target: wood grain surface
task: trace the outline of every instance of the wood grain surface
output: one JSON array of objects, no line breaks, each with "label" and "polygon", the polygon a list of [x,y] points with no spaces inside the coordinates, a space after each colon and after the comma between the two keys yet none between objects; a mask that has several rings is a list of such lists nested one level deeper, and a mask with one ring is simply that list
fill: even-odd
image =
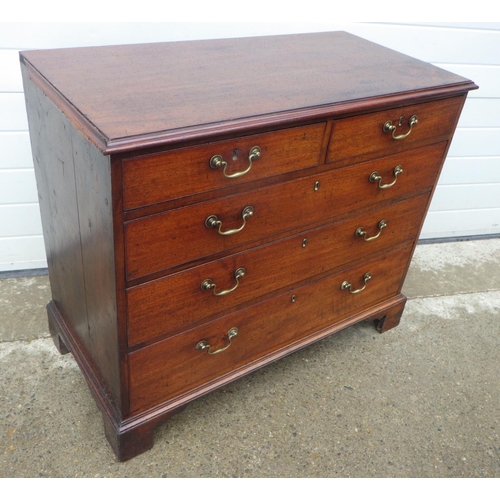
[{"label": "wood grain surface", "polygon": [[[332,224],[298,234],[291,237],[180,272],[159,280],[127,289],[129,347],[168,333],[170,337],[181,329],[211,318],[266,294],[277,293],[293,284],[345,266],[352,261],[366,259],[378,253],[385,253],[398,246],[414,242],[430,196],[426,194]],[[235,291],[223,296],[214,296],[210,290],[202,290],[200,284],[209,277],[216,283],[218,292],[235,286],[234,271],[243,266],[246,272]],[[378,239],[367,241],[355,235],[357,228],[363,227],[370,237],[379,232],[378,224],[382,219],[388,222]]]},{"label": "wood grain surface", "polygon": [[[331,32],[280,36],[99,47],[26,51],[21,53],[22,59],[28,62],[45,82],[50,82],[51,92],[60,96],[60,107],[68,109],[87,135],[99,142],[102,148],[111,151],[113,142],[116,150],[134,148],[141,144],[164,142],[168,136],[186,138],[196,129],[202,128],[205,135],[210,131],[234,130],[239,120],[260,117],[258,123],[276,123],[278,114],[348,103],[351,111],[357,100],[363,100],[365,108],[371,98],[377,100],[382,96],[399,96],[408,101],[427,90],[427,95],[440,94],[444,86],[449,93],[455,85],[459,94],[476,87],[469,80],[344,32]],[[296,117],[312,116],[310,110],[305,114],[299,113]]]},{"label": "wood grain surface", "polygon": [[[326,326],[341,320],[347,316],[396,295],[400,290],[412,245],[393,251],[378,259],[365,262],[324,279],[296,289],[270,300],[239,311],[215,321],[130,354],[130,402],[132,411],[175,396],[182,392],[211,381],[225,373],[234,370],[284,346],[289,345]],[[196,349],[197,342],[206,339],[215,350],[227,345],[226,333],[236,326],[240,332],[226,351],[213,355]],[[354,295],[340,288],[342,281],[349,280],[355,290],[363,286],[363,275],[368,272],[373,275],[363,292]]]},{"label": "wood grain surface", "polygon": [[[126,265],[128,279],[132,279],[236,248],[240,245],[283,233],[301,227],[340,216],[354,210],[361,210],[399,196],[406,196],[424,189],[431,189],[441,166],[446,142],[376,160],[315,175],[240,194],[193,205],[128,222],[125,225]],[[241,211],[247,206],[254,206],[254,215],[249,219],[241,232],[228,236],[218,234],[217,229],[204,227],[206,218],[215,213],[223,223],[222,230],[242,227]],[[384,183],[392,182],[394,168],[398,165],[403,165],[403,171],[393,188],[379,189],[377,184],[369,182],[370,174],[375,171],[382,175]],[[319,182],[319,188],[315,192],[315,184]]]},{"label": "wood grain surface", "polygon": [[[127,210],[160,202],[248,182],[314,166],[321,162],[320,157],[321,147],[326,123],[320,123],[308,126],[293,128],[265,134],[245,136],[184,149],[130,158],[123,160],[124,185],[123,189],[124,207]],[[226,174],[231,175],[245,171],[249,166],[249,152],[255,145],[261,149],[260,157],[252,162],[251,170],[241,177],[225,178],[222,167],[216,169],[210,168],[210,159],[215,155],[220,155],[227,164]]]}]

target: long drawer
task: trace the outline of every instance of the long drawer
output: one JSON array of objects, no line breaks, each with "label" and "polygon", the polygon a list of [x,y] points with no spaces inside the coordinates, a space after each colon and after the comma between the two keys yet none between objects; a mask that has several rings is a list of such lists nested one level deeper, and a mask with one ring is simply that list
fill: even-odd
[{"label": "long drawer", "polygon": [[425,194],[405,201],[313,230],[304,232],[282,240],[189,269],[127,290],[128,328],[128,343],[132,346],[170,332],[175,332],[190,325],[256,298],[325,272],[332,271],[356,260],[369,258],[373,253],[385,251],[415,239],[425,212],[429,196]]},{"label": "long drawer", "polygon": [[352,163],[399,152],[428,143],[449,139],[454,130],[455,124],[463,103],[463,97],[457,97],[444,100],[406,106],[334,121],[327,153],[326,161],[341,164]]},{"label": "long drawer", "polygon": [[[130,221],[125,224],[126,277],[130,280],[224,251],[230,250],[240,245],[271,237],[278,240],[280,234],[330,218],[337,218],[355,210],[359,211],[394,198],[407,196],[424,189],[430,190],[438,174],[446,146],[445,142],[381,159],[294,180],[284,183],[210,201],[187,206],[155,215]],[[219,231],[223,232],[240,230],[232,235],[220,235]]]},{"label": "long drawer", "polygon": [[130,158],[123,160],[123,197],[124,209],[128,210],[198,193],[281,174],[313,166],[318,164],[325,127],[325,122],[312,125],[282,130],[264,134],[254,135],[182,149]]},{"label": "long drawer", "polygon": [[[133,412],[171,398],[202,385],[309,335],[368,307],[396,295],[399,291],[407,267],[412,245],[388,253],[382,257],[342,271],[319,281],[301,287],[264,302],[251,306],[189,331],[136,351],[129,354],[130,389],[130,407]],[[341,287],[345,282],[350,282],[351,288]],[[352,293],[366,286],[361,293]],[[369,272],[372,279],[365,278]],[[224,350],[211,355],[215,350]]]}]

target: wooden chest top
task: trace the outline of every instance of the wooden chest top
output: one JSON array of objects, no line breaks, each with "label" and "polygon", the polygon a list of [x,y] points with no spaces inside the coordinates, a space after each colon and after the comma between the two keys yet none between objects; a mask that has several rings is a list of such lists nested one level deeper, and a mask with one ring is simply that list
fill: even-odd
[{"label": "wooden chest top", "polygon": [[323,33],[199,41],[28,51],[20,53],[32,77],[91,141],[104,153],[110,153],[222,134],[226,132],[280,124],[356,110],[373,110],[383,105],[431,98],[444,92],[448,95],[477,88],[471,81],[438,68],[344,32]]}]

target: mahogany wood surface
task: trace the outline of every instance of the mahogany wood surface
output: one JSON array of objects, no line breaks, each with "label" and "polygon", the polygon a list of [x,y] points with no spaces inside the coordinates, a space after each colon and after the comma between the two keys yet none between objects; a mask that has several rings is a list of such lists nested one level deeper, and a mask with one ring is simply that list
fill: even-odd
[{"label": "mahogany wood surface", "polygon": [[[155,425],[185,407],[189,402],[275,360],[364,319],[372,319],[381,333],[399,324],[406,300],[400,291],[468,90],[477,88],[474,82],[343,32],[253,38],[34,51],[21,52],[23,78],[53,300],[47,306],[50,332],[59,351],[73,354],[103,415],[106,436],[119,460],[127,460],[151,447]],[[248,167],[248,150],[260,145],[261,155],[244,176],[230,180],[208,165],[212,155],[222,155],[231,174]],[[241,209],[252,205],[254,212],[239,233],[224,237],[204,224],[207,217],[215,214],[222,222],[222,232],[242,226]],[[246,270],[236,290],[219,298],[201,287],[201,282],[210,277],[221,292],[235,286],[234,271],[241,266]],[[417,114],[419,122],[404,139],[396,140],[382,130],[385,121],[398,122],[398,135],[406,134],[410,114]],[[227,331],[234,326],[239,332],[225,351],[211,355],[195,346],[203,339],[216,349],[228,346]],[[383,218],[388,223],[376,240],[366,241],[354,233],[362,226],[371,237]],[[347,279],[354,290],[362,288],[367,271],[373,275],[361,292],[352,294],[340,284]],[[383,184],[396,183],[384,190],[369,179],[377,171]],[[394,178],[394,168],[400,164],[404,172]]]},{"label": "mahogany wood surface", "polygon": [[379,333],[383,333],[399,325],[406,301],[406,297],[405,299],[401,302],[384,311],[383,316],[378,315],[378,317],[374,319],[375,327]]},{"label": "mahogany wood surface", "polygon": [[121,378],[119,366],[118,338],[115,287],[115,252],[113,242],[113,216],[111,204],[111,184],[109,160],[72,127],[70,123],[30,80],[23,71],[28,115],[31,125],[38,132],[31,135],[43,226],[52,296],[55,305],[71,325],[87,358],[103,381],[107,395],[113,399],[117,405],[121,404]]},{"label": "mahogany wood surface", "polygon": [[[326,161],[341,164],[351,163],[355,161],[362,161],[385,154],[392,154],[412,148],[425,142],[436,142],[447,139],[452,131],[463,104],[463,97],[454,98],[402,107],[340,120],[334,120]],[[413,114],[418,116],[418,124],[413,127],[410,134],[403,140],[394,140],[390,133],[382,131],[384,125],[389,119],[397,128],[395,134],[400,135],[406,134],[409,130],[408,121]],[[400,118],[404,119],[399,127]]]},{"label": "mahogany wood surface", "polygon": [[[395,295],[400,290],[401,274],[405,271],[411,245],[388,253],[377,260],[369,260],[319,281],[293,290],[268,301],[241,310],[198,328],[137,351],[130,353],[131,398],[130,403],[133,411],[171,397],[209,381],[330,324],[334,323],[357,311]],[[228,344],[225,335],[234,326],[240,331],[226,351],[213,355],[195,349],[199,341],[206,340],[217,350]],[[373,276],[363,293],[353,294],[340,288],[343,281],[348,279],[355,289],[363,287],[363,275],[369,271]]]},{"label": "mahogany wood surface", "polygon": [[[169,152],[130,158],[123,161],[123,188],[124,206],[125,210],[149,205],[168,200],[251,181],[317,165],[320,161],[321,144],[324,136],[325,122],[313,125],[289,129],[266,134],[254,135]],[[224,177],[222,168],[214,169],[210,168],[210,159],[215,155],[221,155],[228,165],[226,173],[230,175],[245,171],[249,165],[249,151],[256,146],[261,147],[261,156],[252,162],[251,170],[243,176],[229,179]]]},{"label": "mahogany wood surface", "polygon": [[[345,266],[350,262],[386,252],[404,243],[415,240],[430,195],[425,194],[389,206],[332,224],[298,234],[288,238],[183,271],[127,290],[128,318],[128,338],[130,347],[169,332],[169,337],[194,323],[204,321],[229,309],[237,308],[249,301],[270,293],[277,293],[293,284]],[[216,296],[209,290],[202,290],[200,284],[209,277],[216,283],[218,292],[232,288],[235,284],[234,272],[242,266],[246,272],[235,291],[223,296]],[[376,235],[379,230],[378,225],[381,220],[387,220],[387,227],[383,229],[379,238],[368,242],[354,234],[359,227],[365,228],[369,236]]]},{"label": "mahogany wood surface", "polygon": [[21,54],[53,88],[52,92],[64,96],[61,107],[76,110],[87,133],[105,149],[117,143],[117,150],[151,143],[148,139],[187,138],[192,130],[203,126],[204,135],[214,128],[217,132],[238,127],[237,120],[268,116],[264,123],[276,123],[280,114],[311,108],[331,107],[329,114],[335,111],[335,105],[363,101],[365,106],[383,96],[397,95],[401,100],[415,99],[419,92],[428,91],[427,95],[438,94],[443,87],[449,92],[461,93],[475,87],[469,80],[344,32],[328,32],[296,35],[132,45],[28,51]]},{"label": "mahogany wood surface", "polygon": [[[261,189],[198,204],[127,222],[125,227],[126,260],[127,278],[132,279],[226,250],[235,248],[239,245],[282,233],[320,220],[342,215],[356,209],[365,208],[395,197],[412,193],[422,189],[430,189],[434,182],[442,162],[446,142],[437,145],[406,152],[343,169],[333,170]],[[222,231],[242,227],[241,211],[248,206],[254,207],[254,215],[248,219],[242,231],[236,234],[225,236],[218,234],[217,229],[205,227],[205,219],[214,214],[223,222]],[[398,165],[403,165],[403,173],[391,189],[379,189],[377,184],[369,182],[370,174],[375,171],[382,175],[385,182],[392,182],[394,168]],[[315,184],[319,182],[319,188],[315,190]]]},{"label": "mahogany wood surface", "polygon": [[80,242],[78,207],[76,203],[76,192],[74,168],[71,146],[72,129],[65,121],[60,112],[51,102],[45,99],[43,93],[34,85],[23,70],[23,80],[29,120],[33,131],[30,135],[31,145],[35,158],[35,170],[46,254],[48,265],[52,297],[63,315],[73,324],[82,338],[87,340],[87,325],[88,321],[85,303],[84,275]]}]

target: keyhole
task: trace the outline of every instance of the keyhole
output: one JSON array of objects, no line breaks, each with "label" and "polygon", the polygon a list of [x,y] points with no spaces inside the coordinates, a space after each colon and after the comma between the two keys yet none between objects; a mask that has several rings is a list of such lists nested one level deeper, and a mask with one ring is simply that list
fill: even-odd
[{"label": "keyhole", "polygon": [[239,151],[238,149],[234,149],[233,152],[233,158],[232,156],[233,161],[236,161],[238,158]]},{"label": "keyhole", "polygon": [[398,126],[401,127],[402,125],[402,123],[404,118],[402,115],[399,120]]}]

